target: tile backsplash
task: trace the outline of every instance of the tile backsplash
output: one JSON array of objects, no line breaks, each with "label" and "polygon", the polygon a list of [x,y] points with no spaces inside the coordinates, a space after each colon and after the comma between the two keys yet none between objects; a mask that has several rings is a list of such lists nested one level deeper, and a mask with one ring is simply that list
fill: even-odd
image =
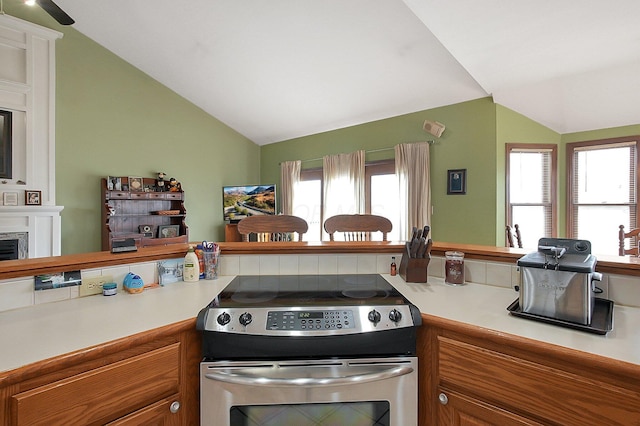
[{"label": "tile backsplash", "polygon": [[[389,274],[392,254],[354,254],[302,255],[286,254],[288,255],[222,255],[220,261],[220,275],[277,275],[374,273]],[[79,287],[68,287],[50,290],[34,291],[34,277],[26,277],[0,281],[0,311],[79,297]],[[508,288],[512,288],[520,284],[520,275],[516,264],[465,259],[465,276],[467,282]],[[603,293],[597,296],[613,300],[616,304],[640,307],[640,278],[636,277],[616,275],[605,275],[597,287],[602,289]],[[122,283],[126,274],[131,272],[140,276],[145,283],[158,283],[157,262],[146,262],[137,264],[82,270],[82,278],[110,275],[118,285],[118,291],[122,291]],[[434,256],[428,266],[428,276],[444,278],[444,258]],[[396,262],[399,267],[402,254],[395,254]]]}]

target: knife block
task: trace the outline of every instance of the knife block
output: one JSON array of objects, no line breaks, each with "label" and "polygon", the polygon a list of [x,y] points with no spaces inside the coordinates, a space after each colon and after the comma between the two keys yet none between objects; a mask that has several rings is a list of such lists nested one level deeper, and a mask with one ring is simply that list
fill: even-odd
[{"label": "knife block", "polygon": [[430,255],[424,258],[411,258],[409,252],[409,243],[407,243],[400,262],[399,271],[400,276],[407,282],[420,283],[427,283],[427,271],[430,260]]}]

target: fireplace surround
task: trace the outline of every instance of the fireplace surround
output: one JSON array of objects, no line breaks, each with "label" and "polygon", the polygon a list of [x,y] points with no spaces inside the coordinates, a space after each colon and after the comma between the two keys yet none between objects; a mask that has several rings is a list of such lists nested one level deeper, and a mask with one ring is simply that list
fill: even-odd
[{"label": "fireplace surround", "polygon": [[18,251],[19,259],[42,257],[57,256],[61,255],[61,220],[60,213],[63,207],[59,206],[3,206],[0,210],[0,240],[18,240]]},{"label": "fireplace surround", "polygon": [[28,258],[28,233],[24,232],[13,232],[11,233],[0,233],[0,260],[24,259]]}]

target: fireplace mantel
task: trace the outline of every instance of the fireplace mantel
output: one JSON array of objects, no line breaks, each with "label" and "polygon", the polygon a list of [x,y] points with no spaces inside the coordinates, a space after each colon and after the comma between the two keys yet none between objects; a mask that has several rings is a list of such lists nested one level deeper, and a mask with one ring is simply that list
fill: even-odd
[{"label": "fireplace mantel", "polygon": [[58,256],[61,254],[61,222],[60,213],[64,207],[58,206],[2,206],[0,209],[0,235],[8,233],[27,233],[28,237],[28,258]]}]

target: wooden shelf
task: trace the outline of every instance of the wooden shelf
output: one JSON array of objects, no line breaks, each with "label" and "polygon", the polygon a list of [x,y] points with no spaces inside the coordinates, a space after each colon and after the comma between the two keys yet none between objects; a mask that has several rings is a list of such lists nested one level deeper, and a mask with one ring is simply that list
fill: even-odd
[{"label": "wooden shelf", "polygon": [[[107,189],[107,180],[103,178],[101,183],[102,189],[102,198],[104,205],[102,212],[102,250],[110,251],[114,240],[132,238],[138,247],[155,246],[174,244],[188,244],[188,228],[185,222],[186,216],[186,210],[184,206],[184,192],[127,191]],[[178,226],[179,236],[166,238],[158,238],[158,229],[163,226]],[[143,184],[144,188],[155,188],[156,179],[143,178]],[[145,237],[140,228],[142,226],[150,226],[153,237]],[[180,213],[168,215],[157,214],[158,211],[175,211]],[[122,184],[128,184],[128,177],[120,177]]]}]

